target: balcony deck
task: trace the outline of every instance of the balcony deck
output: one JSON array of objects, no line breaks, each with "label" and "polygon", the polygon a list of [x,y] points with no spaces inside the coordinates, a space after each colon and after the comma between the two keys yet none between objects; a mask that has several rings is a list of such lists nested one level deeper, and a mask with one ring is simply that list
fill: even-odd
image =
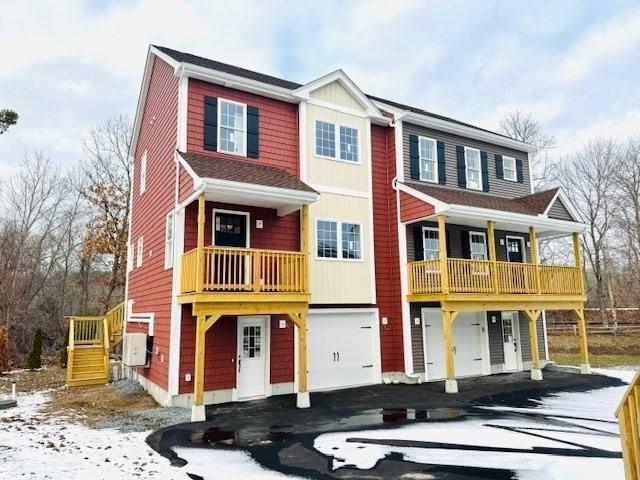
[{"label": "balcony deck", "polygon": [[[585,299],[581,268],[573,266],[537,264],[451,258],[446,258],[443,264],[439,259],[408,262],[408,292],[407,299],[411,302],[468,302],[477,306],[488,307],[492,304],[504,309],[513,308],[519,310],[535,304],[539,308],[551,308],[560,304],[566,304],[567,308],[580,307]],[[443,265],[446,266],[446,275],[441,274]]]},{"label": "balcony deck", "polygon": [[[309,297],[307,269],[308,270],[307,254],[301,252],[225,247],[204,247],[194,249],[182,255],[181,269],[180,294],[178,298],[180,303],[283,303],[296,302],[308,303]],[[203,267],[198,271],[199,259]]]}]

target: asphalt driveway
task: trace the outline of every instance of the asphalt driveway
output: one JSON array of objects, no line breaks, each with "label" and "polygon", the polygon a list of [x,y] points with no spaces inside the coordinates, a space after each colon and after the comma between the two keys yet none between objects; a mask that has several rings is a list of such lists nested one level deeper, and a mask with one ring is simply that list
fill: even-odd
[{"label": "asphalt driveway", "polygon": [[[620,457],[615,422],[608,418],[596,419],[588,412],[581,415],[530,410],[540,406],[540,402],[558,395],[576,395],[612,391],[612,387],[623,387],[625,383],[616,378],[600,375],[582,375],[552,367],[544,369],[544,382],[532,382],[526,372],[459,380],[460,394],[446,395],[441,382],[418,385],[380,385],[311,395],[312,409],[295,409],[295,397],[291,395],[250,402],[218,405],[207,408],[207,422],[181,424],[155,432],[146,439],[149,445],[194,478],[214,478],[219,458],[212,455],[221,451],[242,453],[269,471],[309,478],[429,478],[442,479],[515,478],[518,465],[526,465],[532,453],[545,460],[557,458],[606,462]],[[456,455],[464,455],[465,461],[461,463]],[[513,463],[520,456],[523,463]]]}]

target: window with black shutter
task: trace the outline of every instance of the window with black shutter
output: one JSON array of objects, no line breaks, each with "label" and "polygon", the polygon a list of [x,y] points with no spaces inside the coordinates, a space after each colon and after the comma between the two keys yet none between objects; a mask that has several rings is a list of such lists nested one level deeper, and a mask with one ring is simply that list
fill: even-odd
[{"label": "window with black shutter", "polygon": [[217,98],[207,96],[204,100],[204,149],[213,151],[217,150],[217,121],[218,115],[217,106]]}]

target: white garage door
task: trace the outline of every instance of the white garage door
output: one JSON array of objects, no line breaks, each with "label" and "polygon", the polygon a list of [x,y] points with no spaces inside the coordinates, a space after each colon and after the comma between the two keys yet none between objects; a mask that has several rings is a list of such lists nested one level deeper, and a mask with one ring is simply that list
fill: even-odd
[{"label": "white garage door", "polygon": [[308,385],[310,390],[317,390],[355,386],[374,383],[376,379],[376,369],[375,364],[373,316],[371,313],[311,313],[308,317]]},{"label": "white garage door", "polygon": [[[483,352],[486,334],[481,313],[473,312],[462,312],[455,318],[453,325],[453,341],[455,350],[455,377],[482,375],[485,361]],[[424,339],[426,347],[426,371],[428,375],[428,380],[438,380],[446,377],[445,354],[442,321],[442,311],[438,309],[425,309],[422,314],[423,319]]]}]

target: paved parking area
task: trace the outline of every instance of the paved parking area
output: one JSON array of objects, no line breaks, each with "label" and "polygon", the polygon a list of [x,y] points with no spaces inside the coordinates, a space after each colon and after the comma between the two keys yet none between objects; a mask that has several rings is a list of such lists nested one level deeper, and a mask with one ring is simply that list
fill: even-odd
[{"label": "paved parking area", "polygon": [[[456,450],[471,450],[474,455],[490,452],[493,459],[501,453],[512,459],[514,454],[529,452],[530,446],[527,442],[521,444],[523,452],[509,451],[525,429],[528,439],[534,429],[536,440],[549,450],[539,452],[551,455],[556,451],[571,457],[589,456],[602,459],[619,458],[619,453],[582,444],[572,437],[598,430],[597,439],[615,437],[615,426],[608,420],[586,425],[591,419],[564,419],[529,416],[525,426],[521,425],[524,413],[512,410],[539,407],[538,402],[560,392],[577,394],[624,386],[620,379],[601,375],[581,375],[551,366],[545,370],[543,382],[532,382],[526,372],[459,380],[460,394],[445,395],[442,382],[414,385],[381,385],[331,392],[311,394],[312,408],[303,410],[295,408],[295,397],[291,395],[250,402],[227,404],[208,407],[206,422],[179,425],[154,432],[147,440],[150,446],[190,473],[198,462],[201,469],[194,469],[191,478],[209,478],[201,473],[210,458],[212,469],[221,457],[213,455],[212,449],[244,454],[257,463],[256,468],[309,478],[414,478],[514,478],[513,464],[508,462],[459,462],[453,457],[447,462],[437,462],[416,452],[438,452]],[[443,442],[443,437],[430,435],[434,426],[442,426],[448,421],[446,431],[463,426],[456,437]],[[501,440],[491,446],[477,438],[461,448],[471,431]],[[562,438],[544,439],[539,430],[561,431]],[[489,423],[490,433],[466,429],[475,425],[484,428]]]}]

